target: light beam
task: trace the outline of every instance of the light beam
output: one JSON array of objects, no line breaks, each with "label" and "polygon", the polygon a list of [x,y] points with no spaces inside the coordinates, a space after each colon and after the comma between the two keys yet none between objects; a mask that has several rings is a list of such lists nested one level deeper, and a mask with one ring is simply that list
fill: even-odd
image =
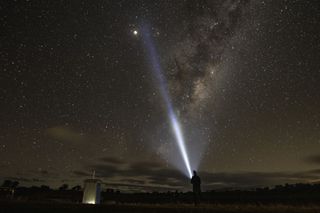
[{"label": "light beam", "polygon": [[187,173],[191,179],[192,175],[190,164],[186,147],[181,128],[177,117],[173,109],[173,106],[168,92],[168,88],[166,80],[163,74],[158,55],[153,41],[151,35],[151,33],[148,26],[144,25],[142,28],[143,41],[146,47],[147,52],[152,66],[152,70],[154,74],[159,85],[159,89],[162,97],[165,103],[168,114],[170,121],[171,127],[174,133],[175,138],[183,160],[187,170]]}]

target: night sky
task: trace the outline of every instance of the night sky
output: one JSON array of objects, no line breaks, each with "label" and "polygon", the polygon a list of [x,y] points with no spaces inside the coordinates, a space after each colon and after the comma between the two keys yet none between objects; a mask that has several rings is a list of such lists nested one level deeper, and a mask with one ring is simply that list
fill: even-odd
[{"label": "night sky", "polygon": [[185,169],[172,132],[163,100],[159,91],[160,86],[151,70],[152,66],[141,29],[145,26],[149,27],[167,83],[171,100],[182,127],[192,167],[198,171],[203,183],[203,191],[218,188],[233,188],[271,186],[276,184],[320,181],[320,5],[317,0],[272,0],[261,1],[239,0],[161,0],[145,1],[141,0],[87,1],[0,1],[0,71],[0,180],[8,179],[20,181],[20,185],[49,185],[56,188],[64,183],[71,185],[82,184],[84,179],[90,178],[92,171],[105,183],[104,187],[119,189],[123,191],[182,190],[191,190],[189,179],[184,175]]}]

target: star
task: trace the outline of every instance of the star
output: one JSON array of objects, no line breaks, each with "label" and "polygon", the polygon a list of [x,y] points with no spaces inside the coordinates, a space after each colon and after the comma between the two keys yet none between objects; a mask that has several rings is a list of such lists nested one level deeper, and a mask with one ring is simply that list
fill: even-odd
[{"label": "star", "polygon": [[[128,1],[106,1],[102,3],[65,4],[59,1],[54,4],[36,4],[19,1],[4,3],[3,12],[0,60],[1,77],[0,90],[1,109],[0,148],[0,178],[3,182],[8,176],[20,181],[20,186],[45,185],[56,188],[64,184],[71,186],[82,184],[94,168],[103,182],[113,183],[115,188],[124,191],[174,191],[178,189],[189,191],[191,186],[181,174],[186,173],[185,158],[180,153],[175,134],[183,137],[191,169],[199,170],[205,184],[203,190],[228,187],[241,188],[296,182],[318,182],[319,174],[315,172],[320,164],[320,134],[319,51],[319,36],[315,29],[320,28],[316,1],[232,1],[194,1],[132,0]],[[175,123],[181,127],[173,131],[168,111],[175,113]],[[171,101],[170,111],[166,108],[167,97],[162,98],[164,89]],[[149,40],[153,41],[152,51],[147,49]],[[161,67],[161,80],[156,76]]]}]

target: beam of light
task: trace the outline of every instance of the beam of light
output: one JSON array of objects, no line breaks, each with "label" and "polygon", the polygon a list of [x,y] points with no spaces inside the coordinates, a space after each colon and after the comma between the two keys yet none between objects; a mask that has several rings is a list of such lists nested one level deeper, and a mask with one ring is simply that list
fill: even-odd
[{"label": "beam of light", "polygon": [[189,159],[186,148],[185,143],[180,125],[177,117],[174,111],[172,103],[168,92],[168,88],[166,80],[163,74],[162,70],[156,49],[153,41],[151,36],[152,36],[148,26],[144,25],[142,28],[142,34],[144,43],[146,47],[150,62],[151,62],[153,72],[159,85],[160,92],[163,99],[165,103],[168,114],[170,121],[171,127],[174,133],[176,141],[185,165],[187,170],[187,173],[191,179],[192,175]]}]

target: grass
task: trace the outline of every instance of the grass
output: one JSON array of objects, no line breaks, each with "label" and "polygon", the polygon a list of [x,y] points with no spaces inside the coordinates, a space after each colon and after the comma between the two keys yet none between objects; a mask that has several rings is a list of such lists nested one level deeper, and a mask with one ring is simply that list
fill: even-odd
[{"label": "grass", "polygon": [[161,212],[169,213],[192,212],[200,212],[233,213],[237,212],[242,213],[299,213],[297,212],[306,213],[320,213],[320,205],[296,205],[268,204],[264,205],[248,204],[203,204],[199,206],[195,206],[188,204],[179,204],[175,205],[171,204],[163,204],[147,205],[141,204],[119,205],[94,205],[72,204],[43,203],[21,202],[0,202],[0,212],[3,213],[8,212],[12,213],[19,212],[45,212],[52,213],[57,212],[62,213],[66,212],[70,213],[75,212],[79,213],[86,212],[113,212],[111,213],[142,212],[154,213]]}]

